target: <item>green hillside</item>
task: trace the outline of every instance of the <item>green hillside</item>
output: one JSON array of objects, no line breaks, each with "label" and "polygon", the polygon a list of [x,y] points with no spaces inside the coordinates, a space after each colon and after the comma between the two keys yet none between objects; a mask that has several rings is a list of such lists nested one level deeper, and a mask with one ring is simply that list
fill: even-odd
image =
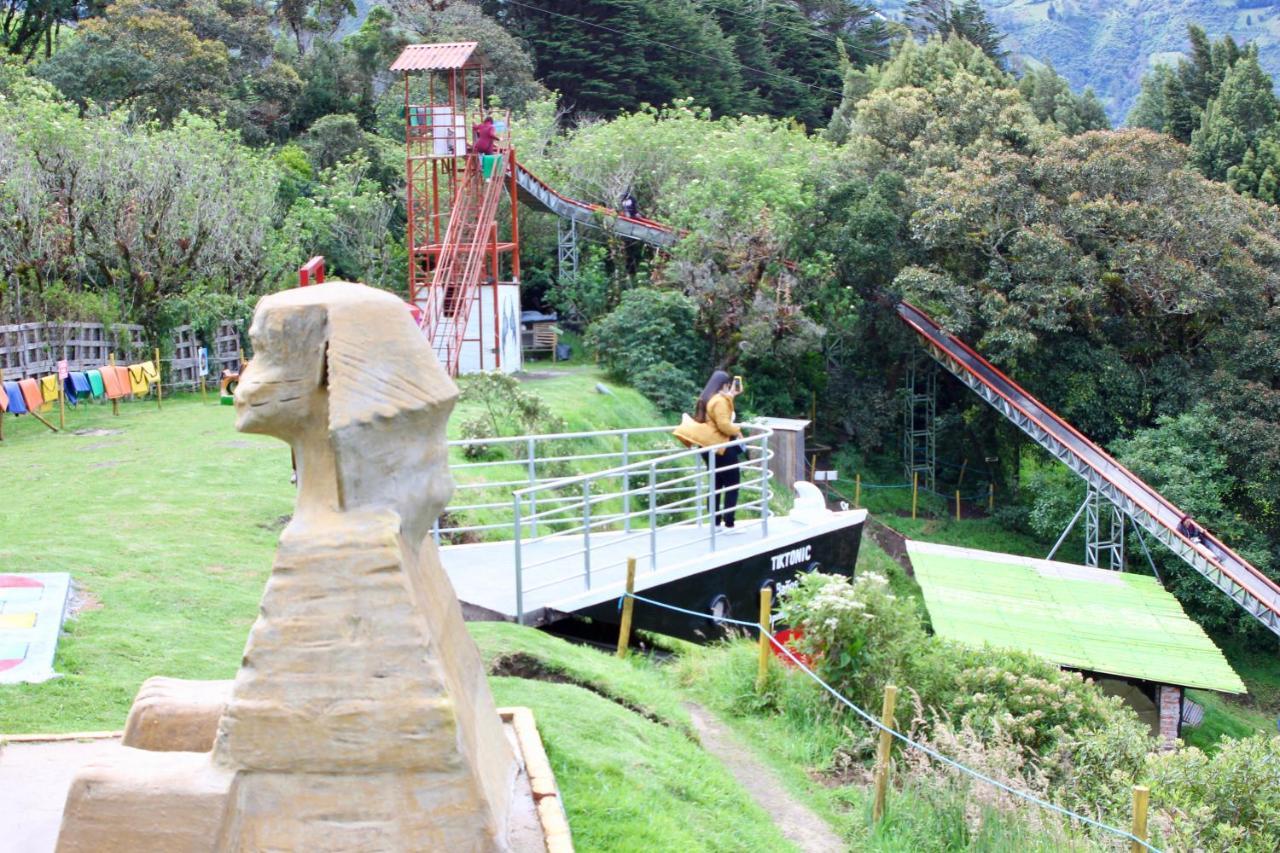
[{"label": "green hillside", "polygon": [[1280,18],[1274,5],[1261,0],[1238,0],[1231,2],[1208,0],[1165,0],[1158,2],[1131,0],[997,0],[985,3],[997,25],[1008,34],[1006,43],[1013,52],[1027,60],[1051,63],[1075,88],[1092,87],[1105,104],[1114,124],[1122,122],[1136,97],[1141,77],[1152,64],[1185,49],[1187,23],[1197,23],[1215,38],[1228,34],[1240,42],[1257,42],[1263,66],[1273,74],[1280,69]]}]

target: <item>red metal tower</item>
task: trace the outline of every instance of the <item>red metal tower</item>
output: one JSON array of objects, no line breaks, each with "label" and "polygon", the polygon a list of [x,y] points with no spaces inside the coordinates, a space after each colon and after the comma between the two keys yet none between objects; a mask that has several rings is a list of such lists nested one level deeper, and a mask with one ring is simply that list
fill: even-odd
[{"label": "red metal tower", "polygon": [[[485,109],[484,64],[475,42],[408,45],[390,68],[404,73],[406,161],[406,185],[409,301],[421,310],[421,324],[442,364],[452,376],[460,371],[513,368],[517,364],[503,364],[504,339],[502,293],[515,294],[518,324],[519,235],[515,153],[509,138],[509,114]],[[471,149],[472,122],[493,116],[497,130],[496,154],[482,157]],[[510,240],[500,242],[497,215],[503,193],[510,198]],[[516,361],[519,357],[519,327],[514,330]]]}]

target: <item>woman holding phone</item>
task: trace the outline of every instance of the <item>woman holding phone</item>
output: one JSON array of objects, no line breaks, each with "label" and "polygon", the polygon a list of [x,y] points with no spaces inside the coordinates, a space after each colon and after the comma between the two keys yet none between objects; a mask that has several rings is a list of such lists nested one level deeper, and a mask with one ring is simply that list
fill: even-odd
[{"label": "woman holding phone", "polygon": [[[687,417],[673,433],[685,446],[709,448],[725,445],[742,437],[742,430],[735,422],[734,398],[742,391],[741,378],[732,378],[725,371],[717,370],[711,376],[697,400],[692,418]],[[735,512],[740,481],[739,462],[743,452],[740,445],[717,447],[714,457],[714,523],[723,525],[725,533],[735,533]]]}]

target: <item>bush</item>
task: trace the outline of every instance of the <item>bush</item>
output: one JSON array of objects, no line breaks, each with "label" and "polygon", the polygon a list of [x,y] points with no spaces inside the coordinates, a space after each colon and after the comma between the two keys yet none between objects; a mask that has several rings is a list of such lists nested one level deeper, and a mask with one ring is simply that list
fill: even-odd
[{"label": "bush", "polygon": [[[561,432],[565,430],[564,421],[553,414],[545,402],[535,393],[524,390],[516,378],[497,372],[488,372],[468,376],[460,381],[461,388],[460,401],[480,403],[481,413],[461,423],[460,434],[465,439],[487,438],[528,434]],[[463,449],[466,458],[475,459],[505,455],[497,452],[496,447],[485,444],[472,444]],[[515,445],[516,453],[524,453],[523,445]]]},{"label": "bush", "polygon": [[1216,754],[1210,757],[1195,747],[1149,757],[1147,769],[1157,824],[1162,827],[1168,848],[1216,851],[1272,851],[1280,849],[1280,737],[1257,736],[1239,740],[1225,740]]},{"label": "bush", "polygon": [[[701,384],[698,379],[706,364],[706,347],[695,329],[697,314],[694,303],[681,293],[651,289],[637,289],[625,293],[616,309],[589,327],[587,341],[611,378],[645,391],[639,383],[644,381],[658,406],[668,411],[676,411],[693,403]],[[685,395],[682,401],[677,399],[676,394]]]},{"label": "bush", "polygon": [[689,410],[702,389],[688,374],[665,360],[636,372],[631,379],[632,386],[656,405],[659,410],[665,413],[674,413]]},{"label": "bush", "polygon": [[814,660],[817,673],[841,693],[864,707],[873,704],[887,682],[902,683],[906,662],[926,645],[927,639],[914,604],[893,594],[885,577],[873,572],[862,572],[852,579],[845,576],[811,572],[779,587],[779,617],[788,624],[803,631],[803,637],[796,642],[797,648]]}]

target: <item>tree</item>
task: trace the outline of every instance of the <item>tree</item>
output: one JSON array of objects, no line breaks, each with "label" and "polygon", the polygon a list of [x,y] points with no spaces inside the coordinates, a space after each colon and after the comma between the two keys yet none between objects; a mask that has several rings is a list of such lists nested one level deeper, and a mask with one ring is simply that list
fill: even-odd
[{"label": "tree", "polygon": [[1038,119],[1044,123],[1051,123],[1064,133],[1070,135],[1093,130],[1106,129],[1110,127],[1105,111],[1091,89],[1079,95],[1072,92],[1067,81],[1055,72],[1051,65],[1028,70],[1019,81],[1018,89]]},{"label": "tree", "polygon": [[1215,97],[1208,102],[1199,127],[1191,136],[1192,161],[1203,174],[1215,180],[1226,180],[1230,168],[1243,162],[1246,152],[1275,124],[1280,107],[1273,92],[1272,80],[1259,66],[1256,50],[1250,49],[1227,72]]},{"label": "tree", "polygon": [[78,40],[60,50],[36,72],[86,109],[91,103],[106,107],[127,106],[143,117],[152,116],[164,123],[172,123],[182,111],[211,113],[221,108],[230,78],[228,49],[222,42],[200,38],[186,19],[154,9],[142,0],[119,0],[105,9],[104,15],[85,22],[77,31]]},{"label": "tree", "polygon": [[903,17],[917,38],[925,40],[935,35],[945,37],[954,35],[965,40],[978,47],[994,61],[1003,68],[1007,60],[1007,53],[1002,46],[1003,36],[995,27],[977,0],[963,0],[962,4],[950,0],[908,0]]},{"label": "tree", "polygon": [[483,12],[479,6],[468,2],[454,2],[443,6],[436,0],[393,0],[390,5],[396,25],[410,32],[421,42],[454,41],[475,41],[488,64],[486,71],[486,91],[496,95],[502,105],[513,110],[522,110],[531,101],[545,96],[546,90],[535,77],[533,62],[522,44],[496,20]]},{"label": "tree", "polygon": [[1144,128],[1159,132],[1166,132],[1167,115],[1166,92],[1173,81],[1175,72],[1169,65],[1161,63],[1156,65],[1142,77],[1139,94],[1126,119],[1127,126],[1138,128]]},{"label": "tree", "polygon": [[491,0],[484,7],[532,48],[537,76],[550,89],[560,93],[567,107],[577,114],[611,116],[646,104],[661,105],[692,96],[718,114],[737,112],[743,95],[743,84],[732,47],[713,18],[699,10],[691,0],[551,0],[536,7]]},{"label": "tree", "polygon": [[274,9],[277,21],[288,29],[293,36],[300,56],[305,54],[314,36],[321,33],[327,41],[333,36],[345,18],[358,14],[354,0],[281,0]]},{"label": "tree", "polygon": [[46,58],[53,54],[53,46],[64,24],[77,22],[95,3],[84,4],[75,0],[7,0],[0,4],[0,44],[8,53],[30,61],[42,50]]}]

